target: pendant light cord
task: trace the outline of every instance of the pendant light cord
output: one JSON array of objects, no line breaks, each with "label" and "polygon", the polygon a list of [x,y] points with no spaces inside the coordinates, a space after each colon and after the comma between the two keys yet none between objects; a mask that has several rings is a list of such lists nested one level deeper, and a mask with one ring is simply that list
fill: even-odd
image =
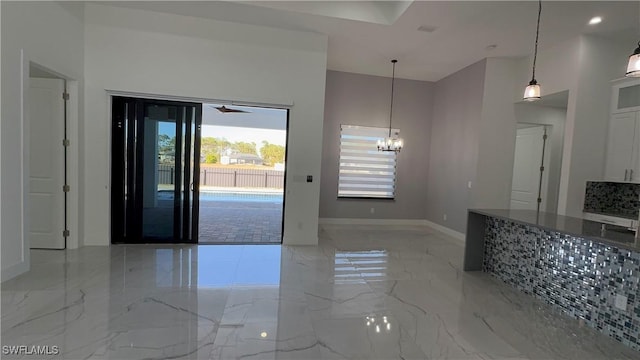
[{"label": "pendant light cord", "polygon": [[389,137],[391,137],[392,125],[393,102],[394,94],[395,71],[395,66],[397,62],[397,60],[393,59],[395,60],[391,60],[391,61],[393,65],[392,75],[391,94],[390,114],[389,129]]},{"label": "pendant light cord", "polygon": [[538,45],[539,33],[540,23],[541,13],[542,7],[541,0],[539,0],[539,8],[537,21],[536,36],[534,52],[533,66],[532,73],[532,82],[535,81],[535,72],[537,56]]}]

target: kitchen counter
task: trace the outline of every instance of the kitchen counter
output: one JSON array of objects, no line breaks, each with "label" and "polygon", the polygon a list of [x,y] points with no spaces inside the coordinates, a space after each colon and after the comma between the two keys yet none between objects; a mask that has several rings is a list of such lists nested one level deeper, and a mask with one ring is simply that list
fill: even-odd
[{"label": "kitchen counter", "polygon": [[469,210],[464,258],[464,271],[485,271],[506,283],[545,302],[572,317],[579,319],[595,329],[635,349],[640,351],[640,326],[628,326],[640,323],[640,300],[637,296],[640,292],[640,245],[634,233],[624,228],[607,225],[607,231],[601,232],[601,223],[577,218],[535,211],[482,209]]},{"label": "kitchen counter", "polygon": [[476,209],[469,210],[469,214],[476,214],[514,221],[515,222],[535,226],[547,230],[553,231],[587,239],[629,250],[636,251],[640,251],[640,243],[636,238],[634,233],[625,228],[609,225],[606,226],[607,231],[601,233],[601,223],[578,218],[543,212],[537,212],[532,210]]}]

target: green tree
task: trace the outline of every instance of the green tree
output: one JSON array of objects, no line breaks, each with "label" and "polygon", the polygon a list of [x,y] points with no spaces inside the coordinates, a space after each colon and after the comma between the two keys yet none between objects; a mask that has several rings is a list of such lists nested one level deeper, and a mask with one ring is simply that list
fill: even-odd
[{"label": "green tree", "polygon": [[203,137],[201,140],[201,154],[204,159],[206,163],[212,163],[209,161],[215,157],[216,161],[212,162],[215,163],[219,159],[221,154],[227,149],[231,147],[231,143],[227,140],[223,138]]},{"label": "green tree", "polygon": [[263,144],[260,150],[261,155],[266,165],[273,165],[277,163],[284,163],[285,157],[285,147],[280,145],[275,144],[271,144],[266,141],[263,141]]},{"label": "green tree", "polygon": [[231,145],[231,148],[236,151],[240,153],[251,154],[258,155],[257,149],[256,147],[256,143],[252,142],[251,143],[245,142],[243,142],[239,141],[241,142],[236,142]]},{"label": "green tree", "polygon": [[166,134],[158,134],[158,155],[162,162],[167,161],[171,162],[171,160],[164,160],[165,157],[175,154],[175,143],[176,139],[175,136],[171,137]]},{"label": "green tree", "polygon": [[164,134],[159,134],[158,137],[158,149],[159,153],[164,153],[173,152],[175,147],[175,136],[173,137],[168,136],[170,135]]},{"label": "green tree", "polygon": [[205,163],[210,164],[214,164],[218,162],[218,157],[216,154],[210,153],[205,156]]}]

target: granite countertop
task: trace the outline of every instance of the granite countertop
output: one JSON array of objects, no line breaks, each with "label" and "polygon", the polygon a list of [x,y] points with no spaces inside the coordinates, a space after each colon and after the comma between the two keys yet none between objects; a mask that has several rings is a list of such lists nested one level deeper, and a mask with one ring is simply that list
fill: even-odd
[{"label": "granite countertop", "polygon": [[636,239],[634,233],[622,227],[607,225],[607,231],[603,234],[601,231],[601,223],[591,221],[578,218],[560,215],[551,213],[539,212],[532,210],[485,209],[470,209],[469,212],[492,217],[509,220],[516,222],[566,234],[591,240],[608,245],[633,251],[640,251],[640,240]]}]

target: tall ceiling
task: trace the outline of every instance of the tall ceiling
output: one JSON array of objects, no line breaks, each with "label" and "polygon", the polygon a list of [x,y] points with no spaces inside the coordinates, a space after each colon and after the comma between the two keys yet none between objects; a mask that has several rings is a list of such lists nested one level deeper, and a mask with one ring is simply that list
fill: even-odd
[{"label": "tall ceiling", "polygon": [[[328,69],[381,76],[390,76],[391,68],[390,59],[398,58],[396,76],[408,79],[436,81],[486,57],[522,57],[532,54],[534,43],[538,1],[515,1],[205,1],[125,1],[105,2],[111,5],[285,29],[328,34]],[[548,48],[582,34],[590,34],[628,42],[630,54],[640,39],[640,1],[548,1],[543,1],[540,31],[540,50]],[[592,26],[587,23],[593,16],[602,16],[602,23]]]}]

